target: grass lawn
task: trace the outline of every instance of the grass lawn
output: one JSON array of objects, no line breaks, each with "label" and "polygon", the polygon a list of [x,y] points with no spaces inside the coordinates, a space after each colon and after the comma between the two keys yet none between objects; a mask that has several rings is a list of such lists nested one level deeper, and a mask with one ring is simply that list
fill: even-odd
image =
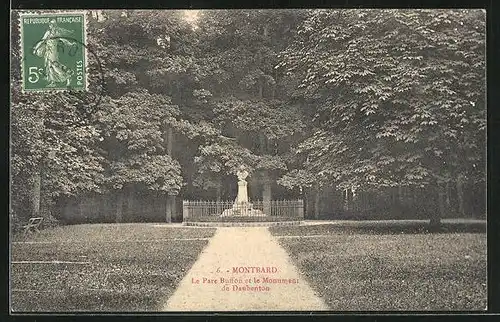
[{"label": "grass lawn", "polygon": [[[448,226],[445,232],[437,233],[427,233],[425,227],[402,225],[389,225],[379,224],[371,228],[365,224],[362,228],[351,226],[344,227],[337,225],[295,226],[271,227],[270,231],[287,251],[306,279],[333,310],[338,311],[419,310],[485,310],[487,305],[486,268],[486,235],[479,227],[471,228],[476,233],[464,232],[462,226]],[[292,236],[313,236],[317,238],[301,238]]]},{"label": "grass lawn", "polygon": [[[28,239],[31,243],[13,243],[11,247],[12,262],[18,262],[11,264],[11,309],[16,312],[41,311],[45,312],[86,311],[147,311],[156,310],[173,292],[209,240],[193,240],[193,238],[210,238],[216,231],[212,228],[198,228],[158,226],[151,224],[96,224],[67,226],[44,230]],[[25,263],[25,261],[68,261],[81,263]]]}]

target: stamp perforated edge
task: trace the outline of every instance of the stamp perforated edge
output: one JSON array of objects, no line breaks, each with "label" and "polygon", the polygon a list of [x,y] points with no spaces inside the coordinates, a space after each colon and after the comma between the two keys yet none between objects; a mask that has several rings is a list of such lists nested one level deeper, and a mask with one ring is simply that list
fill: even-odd
[{"label": "stamp perforated edge", "polygon": [[24,84],[25,84],[24,79],[24,60],[25,60],[23,44],[23,27],[22,18],[29,16],[38,16],[59,14],[68,15],[72,15],[79,14],[83,16],[83,32],[82,36],[84,63],[85,71],[84,75],[85,79],[85,86],[84,91],[88,91],[88,58],[87,41],[88,17],[91,13],[90,10],[56,10],[44,9],[33,11],[18,9],[13,11],[19,12],[18,22],[19,41],[18,46],[20,47],[21,69],[21,90],[23,94],[31,93],[35,94],[51,92],[51,93],[58,92],[67,92],[71,89],[61,88],[38,89],[36,90],[26,90]]}]

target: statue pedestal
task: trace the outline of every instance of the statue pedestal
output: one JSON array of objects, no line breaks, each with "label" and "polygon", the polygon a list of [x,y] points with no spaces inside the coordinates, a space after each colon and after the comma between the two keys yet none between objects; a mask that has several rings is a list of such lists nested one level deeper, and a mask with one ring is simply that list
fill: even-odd
[{"label": "statue pedestal", "polygon": [[248,202],[248,198],[247,181],[243,180],[238,182],[238,191],[237,196],[235,201],[235,205],[247,204]]}]

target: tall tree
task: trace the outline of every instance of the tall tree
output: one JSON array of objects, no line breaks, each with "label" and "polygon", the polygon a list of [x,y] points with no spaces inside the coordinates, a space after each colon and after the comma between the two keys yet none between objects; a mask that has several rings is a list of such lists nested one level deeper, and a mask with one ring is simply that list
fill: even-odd
[{"label": "tall tree", "polygon": [[[282,154],[287,151],[293,136],[305,127],[301,121],[300,110],[286,104],[286,92],[281,81],[282,75],[275,70],[274,66],[278,61],[278,54],[287,44],[301,16],[301,12],[253,10],[228,11],[206,12],[200,17],[199,26],[205,40],[200,45],[202,49],[199,60],[200,82],[211,94],[209,101],[212,113],[207,115],[224,136],[234,139],[234,144],[230,144],[232,148],[240,147],[243,154],[248,150],[252,156],[245,163],[252,168],[254,182],[259,181],[261,188],[261,195],[264,201],[270,201],[272,197],[272,185],[278,175],[287,169]],[[218,156],[218,163],[223,165],[226,152],[223,148]]]},{"label": "tall tree", "polygon": [[[76,194],[100,190],[103,182],[103,158],[98,146],[101,137],[98,129],[92,124],[82,122],[82,98],[62,92],[26,93],[21,92],[21,61],[26,58],[21,56],[17,46],[12,49],[11,79],[12,83],[11,90],[11,163],[12,177],[11,186],[13,195],[11,207],[20,220],[40,216],[48,217],[55,209],[54,204]],[[12,42],[18,43],[20,35],[16,24],[12,24]],[[90,66],[91,77],[95,76],[95,66]],[[18,18],[18,12],[13,12],[12,17],[15,22]]]},{"label": "tall tree", "polygon": [[178,104],[182,104],[185,88],[184,84],[189,81],[189,70],[191,64],[190,37],[193,29],[183,20],[181,11],[165,11],[118,10],[106,12],[104,19],[97,20],[93,22],[94,41],[106,71],[105,76],[110,102],[100,110],[99,121],[106,135],[103,145],[109,154],[108,179],[113,189],[118,189],[116,221],[121,221],[123,201],[127,194],[130,200],[137,189],[142,190],[147,189],[164,193],[166,205],[166,220],[170,222],[175,211],[175,197],[180,191],[182,184],[181,166],[173,154],[174,136],[173,126],[182,124],[183,116]]},{"label": "tall tree", "polygon": [[[439,197],[438,204],[442,204],[442,183],[463,172],[479,172],[475,169],[484,169],[484,139],[485,119],[484,96],[484,32],[485,16],[483,11],[475,10],[312,10],[302,25],[294,42],[283,54],[283,61],[277,66],[301,77],[297,95],[314,107],[313,119],[314,129],[298,148],[296,152],[307,154],[309,159],[307,166],[308,172],[327,177],[343,189],[352,186],[379,188],[403,185],[428,186],[434,188]],[[434,210],[431,215],[440,215]]]}]

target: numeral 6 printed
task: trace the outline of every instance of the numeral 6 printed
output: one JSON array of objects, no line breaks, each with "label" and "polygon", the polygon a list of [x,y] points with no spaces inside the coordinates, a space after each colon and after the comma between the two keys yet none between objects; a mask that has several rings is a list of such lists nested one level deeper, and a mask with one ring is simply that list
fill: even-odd
[{"label": "numeral 6 printed", "polygon": [[43,68],[33,67],[29,67],[28,71],[29,73],[28,81],[31,83],[37,83],[39,80],[39,73],[42,74],[43,74]]}]

